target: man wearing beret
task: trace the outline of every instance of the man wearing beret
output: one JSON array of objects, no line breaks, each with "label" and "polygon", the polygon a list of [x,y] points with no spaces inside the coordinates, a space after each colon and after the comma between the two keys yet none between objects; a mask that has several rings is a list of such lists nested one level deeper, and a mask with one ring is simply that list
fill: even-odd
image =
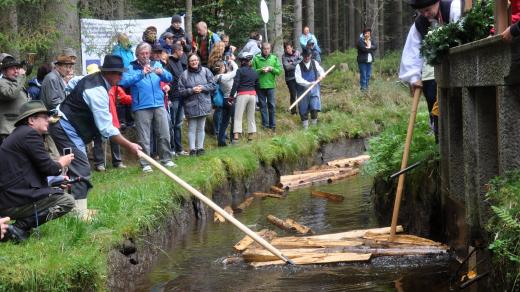
[{"label": "man wearing beret", "polygon": [[2,54],[0,57],[0,70],[2,74],[2,78],[0,78],[0,146],[3,140],[14,130],[14,123],[18,115],[18,111],[23,104],[29,100],[28,96],[24,86],[26,78],[25,75],[25,71],[17,60],[12,56],[8,54]]},{"label": "man wearing beret", "polygon": [[400,65],[399,78],[410,85],[413,93],[417,88],[421,88],[426,99],[430,116],[430,121],[433,127],[434,132],[436,133],[435,119],[432,113],[433,106],[435,102],[437,94],[436,89],[436,83],[434,79],[434,68],[426,63],[425,59],[420,54],[421,42],[426,35],[430,27],[441,26],[451,22],[457,21],[461,15],[461,4],[460,0],[410,0],[409,4],[419,13],[409,31],[403,51]]},{"label": "man wearing beret", "polygon": [[47,180],[47,176],[59,176],[64,168],[68,166],[74,158],[73,154],[61,156],[57,161],[52,160],[44,146],[43,134],[47,132],[49,124],[49,113],[41,101],[29,101],[20,107],[20,112],[14,124],[16,128],[5,140],[0,149],[0,200],[0,217],[9,217],[17,221],[13,224],[8,226],[5,238],[9,240],[24,241],[32,229],[46,222],[59,217],[69,212],[74,206],[74,199],[60,188],[50,187]]}]

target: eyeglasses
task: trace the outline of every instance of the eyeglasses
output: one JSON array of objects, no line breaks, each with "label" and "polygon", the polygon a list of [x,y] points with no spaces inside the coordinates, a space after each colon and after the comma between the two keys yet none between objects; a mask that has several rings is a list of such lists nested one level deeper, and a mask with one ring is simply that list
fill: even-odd
[{"label": "eyeglasses", "polygon": [[194,62],[199,62],[199,60],[197,59],[193,59],[188,61],[191,63]]}]

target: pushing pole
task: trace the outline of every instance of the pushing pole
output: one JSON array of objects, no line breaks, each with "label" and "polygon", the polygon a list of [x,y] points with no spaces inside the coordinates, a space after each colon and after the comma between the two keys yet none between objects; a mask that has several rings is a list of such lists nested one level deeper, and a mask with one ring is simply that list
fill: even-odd
[{"label": "pushing pole", "polygon": [[[316,81],[310,87],[306,89],[302,95],[289,107],[289,111],[299,103],[306,95],[309,92],[320,82]],[[334,65],[328,69],[324,74],[322,80],[335,68],[335,65]]]},{"label": "pushing pole", "polygon": [[264,239],[240,222],[221,208],[211,200],[187,183],[167,169],[159,163],[141,151],[138,151],[138,156],[144,159],[157,168],[166,175],[172,179],[183,187],[196,197],[202,201],[238,228],[249,236],[254,240],[273,254],[288,264],[294,264],[290,259],[285,256],[277,249]]},{"label": "pushing pole", "polygon": [[[406,169],[408,161],[411,142],[413,135],[414,126],[420,97],[421,93],[421,88],[416,88],[414,92],[413,102],[408,125],[407,133],[403,155],[402,159],[401,170],[402,171]],[[392,217],[390,233],[390,239],[394,238],[396,233],[396,229],[399,211],[402,194],[405,178],[405,174],[404,172],[400,174],[397,187]]]}]

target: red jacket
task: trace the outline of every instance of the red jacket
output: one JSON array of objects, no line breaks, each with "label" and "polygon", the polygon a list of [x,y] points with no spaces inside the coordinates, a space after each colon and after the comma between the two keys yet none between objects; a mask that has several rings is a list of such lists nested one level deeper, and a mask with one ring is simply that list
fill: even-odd
[{"label": "red jacket", "polygon": [[116,105],[119,101],[120,104],[127,105],[131,105],[132,103],[132,99],[130,95],[126,94],[123,88],[118,86],[114,86],[110,89],[109,94],[109,110],[112,116],[113,125],[117,128],[119,129],[120,127],[119,119],[118,118]]},{"label": "red jacket", "polygon": [[520,21],[520,0],[511,0],[511,6],[512,20],[512,24],[516,23],[516,22]]}]

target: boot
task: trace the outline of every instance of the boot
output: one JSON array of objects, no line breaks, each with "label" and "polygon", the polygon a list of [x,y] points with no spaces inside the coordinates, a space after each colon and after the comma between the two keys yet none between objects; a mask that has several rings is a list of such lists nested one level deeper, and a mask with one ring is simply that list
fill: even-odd
[{"label": "boot", "polygon": [[81,220],[86,222],[90,222],[96,214],[97,210],[87,208],[87,199],[78,199],[80,200],[75,200],[76,205],[73,211],[75,212],[77,217]]},{"label": "boot", "polygon": [[309,121],[308,120],[304,120],[303,122],[302,120],[303,129],[306,129],[304,130],[308,129],[309,123]]},{"label": "boot", "polygon": [[7,231],[1,241],[3,242],[6,241],[11,240],[16,242],[19,243],[27,240],[29,236],[29,233],[13,225],[8,225],[8,227]]},{"label": "boot", "polygon": [[316,119],[311,119],[311,125],[313,126],[317,125],[318,120]]}]

